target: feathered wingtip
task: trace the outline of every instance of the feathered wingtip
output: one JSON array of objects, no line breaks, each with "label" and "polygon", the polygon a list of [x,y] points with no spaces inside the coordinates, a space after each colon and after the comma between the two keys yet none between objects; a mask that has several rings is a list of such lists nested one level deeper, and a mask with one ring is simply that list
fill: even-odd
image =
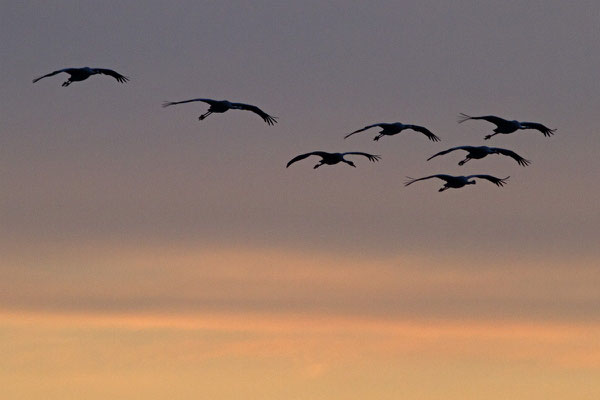
[{"label": "feathered wingtip", "polygon": [[461,123],[466,121],[472,118],[472,117],[468,115],[463,113],[459,113],[458,119],[458,123]]},{"label": "feathered wingtip", "polygon": [[442,141],[441,140],[438,136],[431,134],[433,135],[428,136],[429,140],[436,142]]},{"label": "feathered wingtip", "polygon": [[362,129],[360,130],[354,131],[345,135],[344,138],[345,139],[346,139],[351,136],[362,131]]},{"label": "feathered wingtip", "polygon": [[277,120],[279,117],[268,115],[265,116],[267,117],[263,117],[264,120],[267,124],[271,126],[278,122]]},{"label": "feathered wingtip", "polygon": [[415,182],[416,179],[408,176],[406,176],[406,179],[404,183],[404,186],[407,186]]},{"label": "feathered wingtip", "polygon": [[542,132],[545,137],[549,137],[554,134],[557,130],[556,128],[552,129],[549,128],[543,131]]},{"label": "feathered wingtip", "polygon": [[507,185],[507,181],[510,177],[511,176],[507,176],[506,178],[499,178],[487,176],[480,176],[481,178],[486,179],[493,183],[499,187],[503,187],[506,183]]},{"label": "feathered wingtip", "polygon": [[173,102],[165,101],[163,101],[162,106],[164,108],[172,105],[176,103]]}]

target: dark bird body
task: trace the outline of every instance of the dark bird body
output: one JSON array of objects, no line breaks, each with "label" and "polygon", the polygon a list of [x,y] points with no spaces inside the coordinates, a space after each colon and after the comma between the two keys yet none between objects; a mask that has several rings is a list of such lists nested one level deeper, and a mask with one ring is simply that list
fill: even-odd
[{"label": "dark bird body", "polygon": [[272,125],[277,122],[275,117],[269,115],[256,106],[242,103],[233,103],[226,100],[216,100],[204,98],[198,98],[189,100],[174,102],[167,102],[163,103],[163,107],[167,107],[173,105],[200,101],[209,104],[209,108],[206,113],[199,116],[199,120],[203,120],[209,115],[213,113],[223,113],[231,109],[236,110],[245,110],[253,112],[261,117],[268,125]]},{"label": "dark bird body", "polygon": [[49,77],[63,72],[70,75],[69,79],[62,84],[63,87],[69,86],[71,83],[85,80],[91,76],[98,74],[102,74],[111,76],[121,83],[128,82],[129,78],[122,75],[111,69],[97,68],[83,67],[81,68],[67,68],[55,71],[51,73],[44,75],[33,80],[33,84],[34,83],[44,78]]},{"label": "dark bird body", "polygon": [[516,120],[511,121],[492,115],[474,117],[461,113],[458,122],[461,123],[470,119],[477,120],[484,120],[496,125],[497,126],[494,130],[494,134],[486,135],[483,139],[487,140],[498,134],[509,134],[518,130],[533,129],[537,130],[543,133],[544,136],[548,137],[554,134],[557,129],[551,129],[540,123],[532,122],[520,122]]},{"label": "dark bird body", "polygon": [[470,178],[486,179],[491,182],[500,187],[504,185],[509,177],[503,178],[499,178],[489,175],[480,175],[458,176],[454,176],[443,174],[438,174],[429,176],[415,179],[413,178],[407,177],[408,181],[405,182],[405,186],[407,186],[418,181],[424,180],[432,178],[438,178],[443,180],[446,182],[443,187],[439,189],[439,193],[450,188],[461,188],[467,185],[476,184],[476,181]]},{"label": "dark bird body", "polygon": [[531,162],[523,158],[513,151],[501,148],[484,146],[457,146],[435,154],[426,160],[428,161],[435,157],[457,150],[463,150],[469,152],[465,159],[459,162],[458,165],[463,165],[471,159],[481,159],[491,154],[499,154],[511,157],[521,166],[528,166]]},{"label": "dark bird body", "polygon": [[424,127],[416,125],[403,124],[399,122],[393,123],[378,123],[367,126],[361,129],[355,131],[345,136],[344,139],[357,133],[362,132],[368,129],[375,127],[381,127],[382,129],[379,133],[373,140],[378,141],[381,137],[386,136],[392,136],[397,134],[405,130],[409,129],[424,134],[429,140],[436,141],[440,141],[440,138]]},{"label": "dark bird body", "polygon": [[344,158],[345,155],[361,155],[367,157],[370,161],[375,162],[382,158],[378,155],[374,155],[366,153],[360,152],[331,153],[321,151],[313,151],[313,152],[302,154],[297,156],[292,159],[287,163],[286,168],[295,162],[299,161],[308,157],[312,155],[320,156],[322,159],[318,164],[314,166],[315,169],[319,167],[324,164],[329,165],[333,165],[342,162],[347,164],[353,167],[356,167],[354,163]]}]

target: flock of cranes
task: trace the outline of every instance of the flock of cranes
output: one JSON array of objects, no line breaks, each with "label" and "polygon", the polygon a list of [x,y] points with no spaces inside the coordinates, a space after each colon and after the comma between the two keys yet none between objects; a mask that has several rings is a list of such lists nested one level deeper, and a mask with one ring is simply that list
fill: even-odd
[{"label": "flock of cranes", "polygon": [[[490,115],[474,117],[461,113],[459,116],[459,124],[468,120],[484,120],[497,125],[493,134],[484,136],[485,141],[498,134],[509,134],[521,129],[534,129],[543,133],[543,135],[549,137],[557,130],[548,128],[542,124],[533,122],[521,122],[514,120],[510,121],[496,116]],[[404,186],[408,186],[418,181],[437,178],[446,182],[438,191],[441,192],[451,188],[461,188],[467,185],[477,184],[475,178],[487,180],[500,187],[507,183],[509,177],[501,178],[486,174],[479,174],[464,176],[455,176],[444,174],[438,174],[415,179],[408,176]],[[528,166],[531,162],[511,150],[496,147],[480,146],[457,146],[437,153],[428,158],[427,161],[441,155],[444,155],[457,150],[463,150],[468,153],[465,159],[461,160],[457,165],[461,166],[472,159],[481,159],[491,154],[499,154],[513,158],[520,166]]]},{"label": "flock of cranes", "polygon": [[[516,120],[507,120],[493,115],[479,116],[471,116],[460,113],[458,122],[462,123],[468,120],[483,120],[496,125],[494,133],[484,136],[485,141],[498,134],[510,134],[519,130],[532,129],[540,131],[547,138],[555,133],[556,129],[551,129],[540,123],[532,122],[520,122]],[[264,122],[271,126],[277,123],[277,117],[268,114],[255,105],[203,98],[171,102],[164,102],[162,107],[194,102],[203,102],[209,105],[207,112],[199,116],[199,120],[203,120],[213,113],[223,113],[229,110],[244,110],[253,112],[262,118]],[[467,156],[457,164],[461,166],[473,159],[481,159],[491,154],[498,154],[510,157],[516,161],[520,166],[528,166],[531,162],[511,150],[497,147],[479,146],[456,146],[430,156],[427,160],[459,150],[467,151]],[[501,178],[485,174],[479,174],[464,176],[455,176],[444,174],[438,174],[414,179],[407,176],[406,187],[416,182],[433,178],[437,178],[446,182],[439,192],[452,188],[461,188],[468,185],[476,184],[475,179],[484,179],[500,187],[506,184],[509,177]],[[80,68],[66,68],[55,71],[34,79],[33,83],[45,78],[65,72],[70,76],[61,86],[66,87],[72,83],[86,80],[91,76],[100,74],[110,76],[122,83],[126,83],[130,79],[111,69],[84,67]],[[427,128],[422,126],[397,122],[393,123],[375,123],[347,134],[344,139],[361,132],[377,127],[382,129],[373,140],[378,141],[384,136],[392,136],[407,130],[411,130],[425,135],[430,141],[437,142],[442,140]],[[366,157],[369,161],[374,162],[380,160],[381,156],[362,152],[331,153],[322,151],[315,151],[295,156],[287,163],[286,168],[296,162],[314,155],[322,158],[313,168],[317,168],[323,165],[331,165],[342,163],[357,167],[352,161],[345,159],[346,155],[358,155]]]}]

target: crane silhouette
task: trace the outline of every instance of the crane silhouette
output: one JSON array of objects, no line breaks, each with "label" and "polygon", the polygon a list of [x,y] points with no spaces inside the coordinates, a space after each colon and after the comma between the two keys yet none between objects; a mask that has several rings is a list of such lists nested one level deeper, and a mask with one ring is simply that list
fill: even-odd
[{"label": "crane silhouette", "polygon": [[461,188],[467,185],[476,184],[476,181],[471,178],[476,178],[488,180],[496,185],[501,187],[505,184],[509,177],[503,178],[499,178],[489,175],[477,175],[459,176],[455,176],[443,174],[438,174],[429,176],[415,179],[407,176],[408,181],[405,182],[405,186],[408,186],[418,181],[424,180],[432,178],[438,178],[446,182],[443,187],[437,191],[441,192],[451,188]]},{"label": "crane silhouette", "polygon": [[440,138],[434,134],[426,128],[422,126],[417,125],[403,124],[399,122],[393,123],[378,123],[367,126],[363,128],[350,133],[343,138],[345,139],[357,133],[362,132],[371,128],[376,127],[381,127],[382,129],[379,133],[373,140],[378,141],[381,137],[386,136],[392,136],[397,134],[403,131],[408,129],[416,131],[421,133],[425,135],[429,140],[434,141],[440,141]]},{"label": "crane silhouette", "polygon": [[476,120],[484,120],[496,125],[496,127],[493,134],[484,136],[484,139],[487,140],[498,134],[509,134],[518,130],[533,129],[537,130],[543,133],[544,136],[548,137],[554,134],[557,129],[551,129],[540,123],[532,122],[520,122],[516,120],[508,120],[495,116],[491,115],[475,117],[460,113],[458,122],[461,123],[471,119]]},{"label": "crane silhouette", "polygon": [[163,107],[192,102],[203,102],[209,104],[210,107],[206,113],[199,116],[199,120],[204,120],[209,115],[213,113],[223,113],[231,109],[236,110],[245,110],[253,112],[258,115],[269,125],[273,125],[276,121],[277,117],[274,117],[266,113],[256,106],[242,103],[235,103],[225,100],[216,100],[205,98],[196,98],[198,99],[193,99],[175,102],[164,102]]},{"label": "crane silhouette", "polygon": [[496,147],[480,146],[457,146],[437,153],[426,160],[428,161],[435,157],[449,153],[458,150],[463,150],[469,152],[465,159],[459,162],[458,165],[463,165],[471,159],[481,159],[491,154],[499,154],[511,157],[521,166],[528,166],[531,162],[518,155],[518,154],[510,150]]},{"label": "crane silhouette", "polygon": [[347,164],[353,167],[356,167],[354,163],[344,158],[345,155],[361,155],[367,157],[370,161],[375,162],[382,158],[378,155],[373,155],[368,153],[360,152],[331,153],[321,151],[314,151],[296,156],[287,163],[286,168],[287,168],[292,164],[296,162],[306,158],[312,155],[320,156],[322,158],[318,164],[313,167],[315,169],[325,164],[328,165],[333,165],[342,162]]},{"label": "crane silhouette", "polygon": [[34,84],[35,83],[40,80],[44,78],[52,76],[63,72],[69,74],[70,76],[67,81],[62,84],[63,88],[69,86],[71,83],[85,80],[93,75],[100,74],[107,75],[111,76],[121,83],[128,82],[129,78],[120,74],[113,70],[109,69],[101,68],[97,68],[84,67],[80,68],[66,68],[52,72],[32,80]]}]

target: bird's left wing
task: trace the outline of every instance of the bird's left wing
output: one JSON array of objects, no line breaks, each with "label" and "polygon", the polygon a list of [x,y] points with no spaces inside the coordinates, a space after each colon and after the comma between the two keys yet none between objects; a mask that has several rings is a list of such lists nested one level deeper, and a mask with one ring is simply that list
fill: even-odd
[{"label": "bird's left wing", "polygon": [[255,113],[261,117],[268,125],[273,125],[278,122],[276,121],[277,117],[272,116],[266,113],[256,106],[242,103],[232,103],[232,104],[235,108],[250,111]]},{"label": "bird's left wing", "polygon": [[98,68],[94,68],[94,70],[98,73],[107,75],[111,76],[117,80],[118,82],[123,83],[127,82],[129,79],[128,77],[124,76],[113,70],[109,69]]},{"label": "bird's left wing", "polygon": [[368,153],[360,152],[345,152],[344,155],[348,154],[361,155],[367,157],[371,162],[375,162],[381,159],[381,156],[379,155],[373,155]]},{"label": "bird's left wing", "polygon": [[441,139],[426,128],[422,126],[414,125],[406,125],[407,129],[411,129],[418,132],[422,133],[427,136],[428,139],[435,142],[440,141]]},{"label": "bird's left wing", "polygon": [[457,150],[465,150],[469,151],[467,150],[473,147],[471,146],[458,146],[456,147],[450,148],[446,150],[439,152],[428,158],[427,161],[428,161],[435,157],[442,155],[444,155],[450,152]]},{"label": "bird's left wing", "polygon": [[433,175],[420,178],[416,178],[407,177],[408,181],[405,181],[405,186],[407,186],[418,181],[424,180],[432,178],[438,178],[443,180],[447,182],[453,178],[452,176],[444,174],[435,174],[437,175]]},{"label": "bird's left wing", "polygon": [[476,178],[485,179],[491,182],[500,187],[504,185],[510,176],[509,176],[505,178],[499,178],[489,175],[471,175],[466,177],[468,178],[466,179],[472,178]]},{"label": "bird's left wing", "polygon": [[461,123],[466,121],[470,119],[477,120],[484,120],[494,124],[498,126],[500,126],[510,121],[507,121],[506,119],[492,115],[478,116],[470,116],[466,114],[460,112],[459,116],[458,123]]},{"label": "bird's left wing", "polygon": [[44,78],[52,76],[62,72],[66,72],[71,68],[67,68],[63,69],[57,70],[47,74],[34,79],[33,80],[32,82],[35,83],[40,80]]},{"label": "bird's left wing", "polygon": [[381,123],[376,123],[357,130],[348,134],[343,138],[345,139],[357,133],[359,133],[374,127],[380,126],[383,124]]},{"label": "bird's left wing", "polygon": [[553,135],[556,130],[557,129],[551,129],[540,123],[530,122],[520,122],[521,126],[522,126],[526,129],[534,129],[539,131],[543,133],[544,136],[548,137],[552,135]]},{"label": "bird's left wing", "polygon": [[174,105],[187,103],[192,102],[198,102],[198,101],[207,103],[207,104],[211,105],[219,103],[220,102],[212,99],[204,98],[197,98],[195,99],[186,100],[182,101],[172,102],[167,101],[163,102],[162,107],[166,107]]},{"label": "bird's left wing", "polygon": [[323,157],[327,156],[329,154],[321,151],[313,151],[315,152],[311,152],[299,155],[290,160],[287,164],[286,167],[287,168],[292,164],[295,162],[299,161],[308,157],[312,155],[317,155]]}]

